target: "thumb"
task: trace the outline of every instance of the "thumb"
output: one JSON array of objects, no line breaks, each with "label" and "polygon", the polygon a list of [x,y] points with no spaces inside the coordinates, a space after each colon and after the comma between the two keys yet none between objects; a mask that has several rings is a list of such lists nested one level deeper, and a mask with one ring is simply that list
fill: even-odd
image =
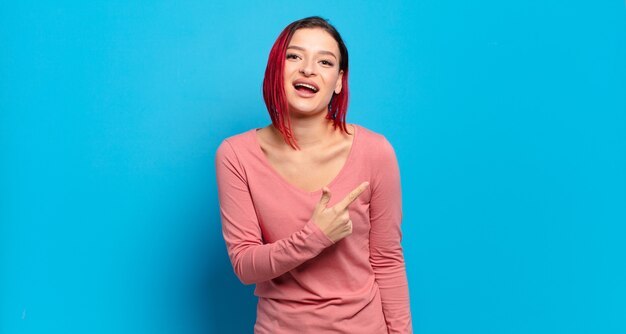
[{"label": "thumb", "polygon": [[317,211],[322,210],[326,208],[330,200],[331,196],[331,195],[330,191],[328,187],[324,186],[322,189],[322,195],[318,204],[317,205]]}]

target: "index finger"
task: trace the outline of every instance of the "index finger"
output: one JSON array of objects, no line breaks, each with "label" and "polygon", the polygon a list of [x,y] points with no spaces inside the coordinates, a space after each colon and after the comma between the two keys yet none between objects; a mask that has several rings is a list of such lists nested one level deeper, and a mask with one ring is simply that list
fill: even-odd
[{"label": "index finger", "polygon": [[344,198],[339,202],[336,205],[338,210],[343,210],[345,209],[365,191],[369,185],[369,182],[363,182],[356,188],[352,191]]}]

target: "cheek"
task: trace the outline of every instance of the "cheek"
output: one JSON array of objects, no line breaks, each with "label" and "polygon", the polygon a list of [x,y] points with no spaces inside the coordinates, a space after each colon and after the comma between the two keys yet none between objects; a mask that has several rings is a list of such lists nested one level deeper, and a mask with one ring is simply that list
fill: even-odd
[{"label": "cheek", "polygon": [[289,79],[294,69],[293,70],[294,65],[288,62],[286,62],[284,68],[283,74],[283,78],[285,82],[289,81]]},{"label": "cheek", "polygon": [[284,73],[287,74],[292,74],[300,69],[300,67],[299,63],[295,61],[291,61],[287,60],[284,65]]},{"label": "cheek", "polygon": [[327,82],[329,87],[327,88],[332,91],[331,94],[334,93],[335,88],[337,84],[339,81],[339,75],[334,73],[328,76],[326,82]]}]

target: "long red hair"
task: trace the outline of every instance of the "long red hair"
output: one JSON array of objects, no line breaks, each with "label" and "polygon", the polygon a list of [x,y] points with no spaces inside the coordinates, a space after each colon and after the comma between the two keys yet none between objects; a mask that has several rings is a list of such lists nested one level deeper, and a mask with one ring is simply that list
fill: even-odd
[{"label": "long red hair", "polygon": [[346,125],[346,118],[348,103],[348,51],[338,31],[326,20],[317,16],[313,16],[296,21],[288,25],[279,35],[270,52],[263,82],[263,94],[265,103],[273,125],[279,130],[285,142],[295,149],[300,149],[292,132],[289,111],[284,86],[284,70],[286,51],[288,45],[295,31],[304,28],[321,28],[328,32],[337,42],[340,52],[339,70],[343,71],[341,92],[337,94],[333,93],[328,109],[327,119],[332,120],[335,128],[339,127],[343,131],[349,134]]}]

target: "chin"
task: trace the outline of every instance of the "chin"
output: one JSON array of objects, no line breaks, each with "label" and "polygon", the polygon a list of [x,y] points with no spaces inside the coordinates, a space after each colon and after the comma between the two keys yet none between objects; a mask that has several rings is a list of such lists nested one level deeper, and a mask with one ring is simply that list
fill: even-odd
[{"label": "chin", "polygon": [[328,104],[324,105],[305,103],[288,103],[288,107],[291,114],[295,115],[299,115],[306,116],[315,115],[321,113],[328,113]]},{"label": "chin", "polygon": [[321,111],[308,110],[292,109],[291,112],[292,117],[298,118],[303,117],[308,117],[319,114],[320,112]]},{"label": "chin", "polygon": [[309,104],[305,104],[295,103],[293,104],[288,104],[288,107],[291,113],[294,114],[310,115],[315,114],[319,112],[321,108],[318,106],[313,106]]}]

